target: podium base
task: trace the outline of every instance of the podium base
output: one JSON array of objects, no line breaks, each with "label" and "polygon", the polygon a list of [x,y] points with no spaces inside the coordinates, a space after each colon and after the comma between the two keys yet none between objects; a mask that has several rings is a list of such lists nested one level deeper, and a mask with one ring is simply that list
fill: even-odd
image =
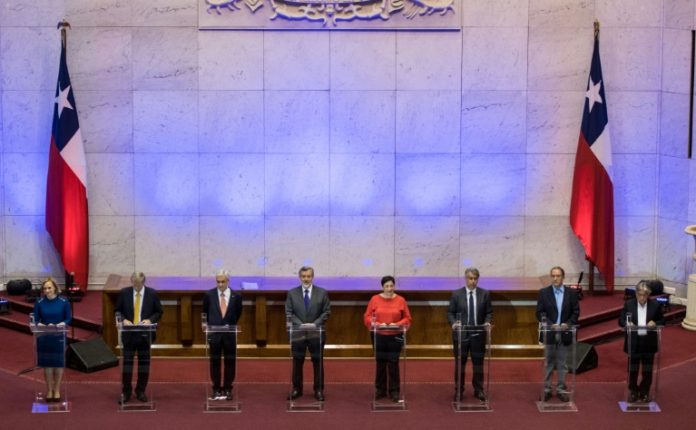
[{"label": "podium base", "polygon": [[204,407],[204,411],[212,413],[214,412],[229,413],[241,413],[241,402],[235,400],[231,401],[225,400],[216,400],[206,399]]},{"label": "podium base", "polygon": [[55,402],[47,402],[42,398],[36,398],[32,405],[32,413],[63,413],[70,412],[71,407],[71,403],[67,401]]},{"label": "podium base", "polygon": [[618,402],[620,409],[624,412],[649,412],[647,413],[661,412],[659,405],[655,402],[646,402],[640,403],[634,402],[634,403],[623,401]]},{"label": "podium base", "polygon": [[155,401],[151,400],[147,402],[133,401],[125,403],[119,402],[119,412],[152,412],[156,411],[156,406]]},{"label": "podium base", "polygon": [[473,402],[453,401],[452,405],[454,412],[492,412],[489,401],[483,402]]},{"label": "podium base", "polygon": [[291,400],[287,402],[287,412],[324,412],[324,401],[313,401]]},{"label": "podium base", "polygon": [[550,402],[538,401],[536,402],[539,412],[577,412],[578,409],[574,402]]},{"label": "podium base", "polygon": [[386,400],[373,400],[371,403],[371,412],[400,412],[408,410],[407,403],[404,398],[400,398],[397,402],[385,399]]}]

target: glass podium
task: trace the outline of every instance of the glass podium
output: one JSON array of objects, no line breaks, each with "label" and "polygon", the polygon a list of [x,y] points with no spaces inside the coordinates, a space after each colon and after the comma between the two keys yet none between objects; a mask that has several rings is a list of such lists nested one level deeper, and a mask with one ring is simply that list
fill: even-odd
[{"label": "glass podium", "polygon": [[625,390],[624,401],[619,402],[620,409],[624,412],[660,412],[661,410],[657,402],[659,384],[661,332],[661,326],[641,326],[631,325],[624,327],[626,334],[625,342],[627,354],[627,385]]},{"label": "glass podium", "polygon": [[375,381],[374,392],[371,407],[372,412],[387,411],[407,411],[406,392],[406,344],[408,326],[384,325],[373,324],[371,334],[376,363]]},{"label": "glass podium", "polygon": [[[574,402],[575,388],[575,374],[574,369],[569,369],[568,363],[576,363],[576,326],[565,327],[561,326],[553,326],[542,323],[539,328],[539,338],[544,347],[544,359],[542,363],[542,388],[537,406],[540,412],[578,412],[577,406]],[[552,389],[554,373],[557,381],[555,396]],[[565,382],[564,387],[560,382]]]},{"label": "glass podium", "polygon": [[[120,352],[120,367],[122,378],[132,380],[136,361],[138,361],[136,379],[144,377],[146,382],[149,377],[151,362],[151,348],[158,324],[124,325],[121,316],[117,314],[116,319],[118,338],[118,344]],[[119,411],[127,412],[134,411],[156,411],[156,405],[152,388],[152,384],[148,384],[145,393],[146,401],[139,400],[136,393],[132,393],[131,398],[127,399],[122,391],[119,402]]]},{"label": "glass podium", "polygon": [[[67,326],[63,326],[36,324],[31,313],[30,318],[30,328],[33,334],[35,362],[36,368],[43,369],[44,378],[36,388],[32,408],[32,413],[70,412],[70,405],[64,375]],[[49,381],[54,381],[58,379],[61,387],[58,399],[48,398],[48,393],[45,393]]]},{"label": "glass podium", "polygon": [[[292,370],[295,366],[294,359],[299,358],[305,359],[307,348],[313,363],[318,359],[317,376],[312,372],[314,378],[318,378],[319,381],[323,381],[323,354],[325,338],[324,327],[311,324],[292,324],[288,316],[286,324],[288,332],[290,355],[290,366]],[[294,387],[291,376],[291,381],[290,388],[287,399],[287,412],[324,412],[324,401],[317,400],[313,394],[313,390],[304,389],[302,396],[293,399],[292,394]],[[298,370],[300,378],[304,373],[304,359],[303,365]],[[294,374],[291,369],[291,375],[295,375]],[[305,381],[301,381],[303,385]]]},{"label": "glass podium", "polygon": [[[453,330],[455,350],[455,397],[452,404],[455,412],[481,412],[492,411],[490,404],[490,398],[491,394],[490,387],[491,330],[492,326],[488,324],[471,326],[461,325]],[[464,395],[465,390],[459,390],[466,386],[466,371],[460,358],[462,354],[471,354],[467,361],[471,362],[471,377],[476,378],[478,373],[479,383],[485,396],[485,400],[479,399],[474,391],[469,397]]]},{"label": "glass podium", "polygon": [[[237,362],[237,342],[238,334],[242,332],[237,325],[228,325],[220,326],[207,324],[207,316],[202,313],[202,328],[206,337],[206,363],[209,368],[211,380],[219,379],[221,375],[230,372],[233,383],[236,372]],[[241,405],[237,385],[233,384],[230,393],[222,391],[215,392],[211,384],[207,382],[204,410],[208,412],[241,412]],[[223,351],[227,349],[231,353],[229,358]],[[214,370],[214,361],[217,365]]]}]

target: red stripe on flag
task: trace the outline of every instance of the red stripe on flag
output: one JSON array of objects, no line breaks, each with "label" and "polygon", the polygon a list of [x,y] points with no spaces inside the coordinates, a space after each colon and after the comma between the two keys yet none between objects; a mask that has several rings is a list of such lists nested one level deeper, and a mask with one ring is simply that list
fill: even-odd
[{"label": "red stripe on flag", "polygon": [[84,291],[87,287],[88,277],[89,255],[88,205],[87,201],[86,188],[66,163],[56,146],[52,135],[50,149],[46,201],[46,227],[60,256],[66,271],[75,273],[75,280]]},{"label": "red stripe on flag", "polygon": [[570,213],[570,223],[573,230],[581,242],[589,259],[595,264],[605,279],[607,291],[613,291],[614,285],[614,223],[613,200],[613,186],[607,171],[597,158],[581,133],[578,143],[575,164]]}]

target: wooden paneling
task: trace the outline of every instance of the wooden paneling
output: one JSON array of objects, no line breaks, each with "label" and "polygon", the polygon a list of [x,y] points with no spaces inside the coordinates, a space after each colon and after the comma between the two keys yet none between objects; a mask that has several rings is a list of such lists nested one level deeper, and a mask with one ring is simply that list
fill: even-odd
[{"label": "wooden paneling", "polygon": [[[240,320],[239,353],[240,357],[283,357],[288,355],[284,308],[286,291],[270,291],[254,290],[242,292],[244,303],[242,316]],[[205,352],[205,338],[200,326],[203,289],[187,290],[166,290],[158,287],[158,294],[164,305],[164,313],[159,325],[153,354],[161,356],[203,356]],[[538,357],[542,352],[537,343],[537,328],[535,316],[535,303],[537,291],[518,291],[492,291],[494,306],[492,352],[494,357]],[[407,299],[414,320],[407,336],[409,357],[448,357],[452,356],[451,333],[446,314],[451,291],[399,291]],[[363,314],[368,301],[377,291],[329,291],[332,303],[330,319],[327,324],[327,344],[325,353],[327,357],[372,357],[369,332],[363,323]],[[104,340],[116,352],[117,338],[113,311],[119,291],[125,284],[120,277],[111,275],[103,294]]]}]

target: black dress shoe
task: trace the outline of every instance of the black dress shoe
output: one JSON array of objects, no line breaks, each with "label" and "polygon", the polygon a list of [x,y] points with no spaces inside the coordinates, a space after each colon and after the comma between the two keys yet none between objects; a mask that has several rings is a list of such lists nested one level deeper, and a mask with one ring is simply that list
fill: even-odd
[{"label": "black dress shoe", "polygon": [[136,399],[141,402],[148,402],[148,399],[145,393],[143,392],[136,392]]},{"label": "black dress shoe", "polygon": [[297,389],[293,389],[291,393],[288,395],[287,400],[294,400],[302,396],[303,395],[302,391],[301,391]]},{"label": "black dress shoe", "polygon": [[486,402],[487,400],[487,398],[484,392],[483,391],[479,391],[475,393],[475,397],[482,402]]},{"label": "black dress shoe", "polygon": [[557,396],[560,401],[565,403],[569,402],[569,396],[565,393],[558,393]]},{"label": "black dress shoe", "polygon": [[131,393],[129,392],[127,393],[123,393],[122,392],[121,397],[119,400],[119,404],[124,405],[122,404],[128,403],[131,399]]},{"label": "black dress shoe", "polygon": [[322,391],[321,390],[317,390],[316,392],[315,390],[314,396],[317,401],[324,401],[325,399],[325,398]]},{"label": "black dress shoe", "polygon": [[628,402],[631,403],[635,403],[639,401],[639,395],[637,392],[633,391],[631,391],[629,395]]},{"label": "black dress shoe", "polygon": [[552,393],[549,391],[545,391],[542,398],[544,402],[548,402],[551,398],[552,397]]},{"label": "black dress shoe", "polygon": [[650,401],[650,399],[649,394],[645,393],[644,393],[640,395],[640,401],[644,403],[649,403]]},{"label": "black dress shoe", "polygon": [[391,393],[390,396],[391,401],[395,403],[398,403],[400,399],[400,396],[398,392],[393,392],[395,393]]}]

